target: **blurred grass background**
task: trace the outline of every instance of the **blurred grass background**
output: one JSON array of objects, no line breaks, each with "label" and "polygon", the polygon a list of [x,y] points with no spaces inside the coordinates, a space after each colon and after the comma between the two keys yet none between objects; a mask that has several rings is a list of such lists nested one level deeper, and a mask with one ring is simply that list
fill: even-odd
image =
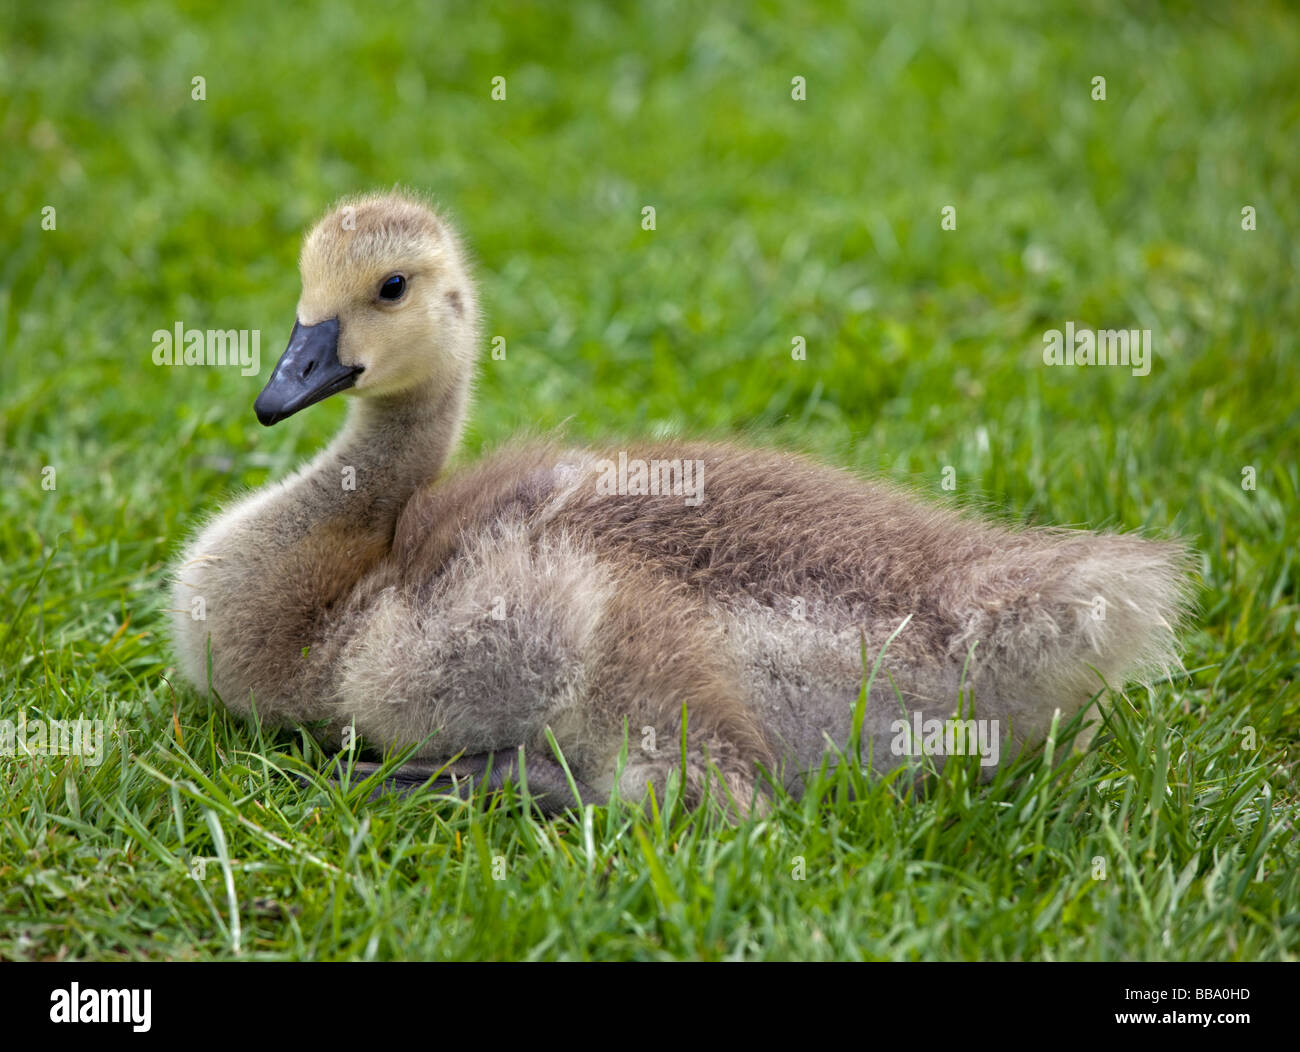
[{"label": "blurred grass background", "polygon": [[[1026,522],[1170,529],[1198,546],[1205,589],[1186,661],[1194,680],[1159,695],[1170,717],[1198,726],[1213,712],[1258,726],[1275,789],[1295,813],[1296,523],[1300,295],[1295,278],[1300,142],[1300,24],[1289,5],[950,3],[562,4],[320,5],[1,2],[0,93],[4,250],[0,257],[0,713],[103,714],[130,728],[133,754],[174,731],[161,615],[162,568],[190,528],[234,490],[284,473],[337,427],[343,406],[328,404],[265,432],[250,407],[293,323],[298,238],[337,195],[401,183],[431,192],[457,220],[478,261],[487,336],[507,339],[505,361],[484,360],[468,456],[521,430],[564,426],[577,440],[621,433],[745,435],[907,482],[938,497],[942,468],[955,467],[959,496]],[[1041,335],[1072,320],[1082,327],[1153,329],[1156,355],[1149,377],[1118,369],[1044,368]],[[261,379],[230,369],[159,369],[151,363],[154,329],[261,329]],[[26,926],[10,953],[59,953],[46,924],[61,908],[30,889],[66,863],[18,858],[0,859],[17,887],[4,906]],[[45,791],[64,808],[64,769],[25,771],[0,758],[10,808],[6,841],[37,844]],[[1269,954],[1295,954],[1295,880],[1267,914]],[[197,697],[181,695],[175,728],[220,726],[247,748],[246,732]],[[887,940],[867,955],[974,953],[955,945],[903,949]],[[126,935],[116,951],[90,939],[63,953],[141,953]],[[1205,954],[1242,952],[1224,920]],[[164,865],[149,880],[118,877],[129,894],[167,879]],[[1033,938],[1004,955],[1048,955]],[[940,210],[956,207],[957,230],[940,230]],[[794,76],[806,77],[806,102],[790,98]],[[807,361],[791,359],[793,337],[807,340]],[[57,209],[57,229],[41,230],[43,207]],[[41,489],[44,466],[57,468],[57,489]],[[641,229],[642,207],[656,208],[656,230]],[[1256,209],[1257,230],[1242,230],[1242,207]],[[1106,101],[1092,100],[1093,77],[1106,77]],[[1242,490],[1242,468],[1256,469],[1257,489]],[[489,95],[496,76],[506,77],[506,101]],[[206,100],[191,98],[193,77],[205,77]]]}]

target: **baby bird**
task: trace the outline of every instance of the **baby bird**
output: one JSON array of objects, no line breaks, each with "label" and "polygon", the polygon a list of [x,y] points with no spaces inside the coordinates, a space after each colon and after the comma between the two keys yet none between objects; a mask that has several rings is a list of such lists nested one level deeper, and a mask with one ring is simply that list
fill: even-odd
[{"label": "baby bird", "polygon": [[916,755],[978,749],[987,767],[1045,739],[1055,713],[1067,722],[1103,688],[1175,666],[1175,631],[1188,602],[1185,547],[1126,535],[1002,528],[785,452],[683,440],[592,450],[550,441],[517,445],[445,473],[466,418],[480,337],[479,308],[464,246],[448,221],[415,196],[395,191],[342,201],[305,238],[300,261],[302,292],[289,344],[254,407],[267,426],[338,393],[352,403],[344,428],[322,452],[291,476],[247,495],[216,516],[183,551],[174,576],[173,642],[184,678],[215,691],[228,707],[275,724],[315,721],[332,744],[354,733],[376,747],[414,747],[414,760],[394,781],[408,789],[441,768],[500,784],[523,758],[529,785],[555,808],[571,803],[570,783],[546,737],[551,731],[578,793],[639,799],[651,785],[661,794],[675,767],[688,800],[697,800],[716,776],[742,811],[757,799],[760,769],[797,794],[807,773],[850,743],[862,685],[880,661],[860,718],[861,757],[881,772]]}]

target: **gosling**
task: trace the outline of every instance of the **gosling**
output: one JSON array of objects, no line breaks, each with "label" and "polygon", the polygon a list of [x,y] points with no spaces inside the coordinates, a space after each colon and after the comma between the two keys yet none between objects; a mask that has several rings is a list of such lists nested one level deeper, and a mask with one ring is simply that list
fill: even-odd
[{"label": "gosling", "polygon": [[301,252],[302,291],[289,344],[253,408],[268,427],[337,393],[351,402],[346,424],[326,449],[291,476],[246,495],[211,520],[186,547],[174,574],[172,635],[181,672],[197,688],[211,687],[231,710],[274,724],[315,723],[332,746],[358,736],[378,748],[412,750],[392,784],[409,790],[440,771],[498,785],[522,764],[530,787],[557,809],[588,793],[636,799],[676,774],[687,800],[699,800],[714,777],[743,812],[760,797],[760,771],[798,794],[807,775],[855,741],[877,772],[928,751],[915,733],[958,716],[977,719],[986,753],[1003,763],[1079,713],[1103,690],[1176,667],[1175,633],[1188,605],[1186,548],[1129,535],[1002,528],[789,453],[690,440],[603,449],[575,448],[557,441],[514,444],[469,466],[444,471],[465,424],[480,339],[480,313],[465,248],[449,221],[415,196],[398,191],[343,200],[308,233]]}]

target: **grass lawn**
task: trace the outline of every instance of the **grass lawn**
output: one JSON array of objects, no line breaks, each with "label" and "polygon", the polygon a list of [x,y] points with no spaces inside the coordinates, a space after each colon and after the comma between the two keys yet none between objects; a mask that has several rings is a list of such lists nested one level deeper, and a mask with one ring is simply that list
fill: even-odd
[{"label": "grass lawn", "polygon": [[[5,3],[0,21],[0,451],[0,720],[103,719],[103,759],[0,756],[0,957],[24,959],[1295,959],[1300,953],[1297,439],[1299,432],[1300,25],[1286,5],[1104,4],[741,4],[642,3],[623,15],[596,6],[448,4],[436,15],[401,6],[174,3]],[[165,630],[165,567],[191,529],[235,492],[283,475],[331,435],[343,416],[337,400],[266,431],[250,408],[293,324],[300,233],[338,195],[400,182],[429,191],[455,215],[477,257],[488,336],[505,339],[505,359],[485,358],[465,459],[523,429],[565,428],[576,441],[635,434],[734,436],[791,447],[1019,522],[1142,529],[1186,536],[1198,550],[1199,612],[1184,638],[1187,675],[1111,698],[1108,727],[1061,767],[1031,756],[981,787],[959,763],[923,787],[842,772],[734,827],[670,798],[642,811],[603,802],[549,822],[492,800],[366,799],[325,781],[326,760],[305,733],[263,734],[176,681]],[[1120,368],[1046,367],[1043,336],[1069,323],[1153,331],[1150,374]],[[152,333],[175,326],[261,330],[261,370],[155,367]]]}]

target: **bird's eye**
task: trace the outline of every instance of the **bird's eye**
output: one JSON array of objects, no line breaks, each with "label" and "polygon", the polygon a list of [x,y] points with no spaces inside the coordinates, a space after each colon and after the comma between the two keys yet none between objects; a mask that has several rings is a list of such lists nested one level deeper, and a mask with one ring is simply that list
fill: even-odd
[{"label": "bird's eye", "polygon": [[388,277],[382,282],[379,292],[380,298],[391,301],[400,300],[406,289],[406,277],[396,274]]}]

